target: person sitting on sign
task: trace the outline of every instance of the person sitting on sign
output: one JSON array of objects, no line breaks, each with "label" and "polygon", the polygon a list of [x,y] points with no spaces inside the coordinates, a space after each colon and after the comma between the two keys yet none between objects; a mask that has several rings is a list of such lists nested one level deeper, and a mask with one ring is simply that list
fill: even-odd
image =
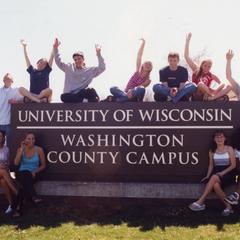
[{"label": "person sitting on sign", "polygon": [[8,148],[10,145],[10,136],[11,131],[10,122],[11,108],[11,104],[17,103],[18,102],[22,102],[23,96],[23,94],[22,87],[18,88],[12,88],[13,78],[11,74],[10,73],[6,73],[3,78],[3,82],[4,84],[0,89],[0,130],[1,130],[5,131],[6,135],[6,141]]},{"label": "person sitting on sign", "polygon": [[[226,101],[230,99],[228,97],[227,95],[231,89],[231,86],[223,84],[221,82],[218,77],[210,72],[212,65],[212,61],[209,59],[203,60],[199,66],[190,58],[189,53],[189,48],[190,42],[192,35],[193,34],[189,33],[186,38],[184,56],[187,63],[191,69],[193,73],[192,76],[192,82],[194,82],[197,86],[197,91],[193,96],[193,100],[202,100],[206,101],[215,100],[222,100]],[[214,82],[218,84],[217,88],[213,90],[213,84]]]},{"label": "person sitting on sign", "polygon": [[[29,73],[30,77],[30,92],[32,96],[36,97],[37,101],[34,102],[49,102],[51,101],[52,91],[49,87],[49,75],[52,70],[52,65],[54,56],[53,54],[53,50],[48,61],[44,58],[39,59],[37,62],[37,68],[34,68],[31,63],[28,56],[27,49],[27,45],[26,41],[22,40],[21,39],[21,43],[23,47],[25,60],[27,65],[27,72]],[[32,100],[27,95],[24,99],[24,102],[31,102]],[[26,93],[26,89],[22,89],[25,90]]]},{"label": "person sitting on sign", "polygon": [[84,99],[86,99],[90,102],[99,102],[99,97],[96,91],[92,88],[88,88],[89,84],[91,83],[94,78],[98,76],[105,71],[105,64],[101,54],[101,46],[96,44],[95,47],[98,60],[98,67],[87,67],[84,61],[85,59],[83,52],[75,52],[72,57],[73,57],[74,63],[69,63],[67,64],[62,62],[59,52],[58,48],[60,44],[59,39],[55,39],[54,48],[54,53],[56,65],[65,73],[64,93],[60,96],[63,103],[72,103],[83,102]]},{"label": "person sitting on sign", "polygon": [[232,144],[234,148],[235,153],[237,161],[237,167],[236,171],[237,179],[237,187],[236,191],[231,194],[225,198],[225,201],[230,204],[233,205],[237,205],[239,201],[240,191],[240,156],[240,128],[237,128],[234,132],[232,138]]},{"label": "person sitting on sign", "polygon": [[217,194],[218,198],[221,200],[225,207],[225,208],[222,212],[222,216],[227,216],[233,213],[232,206],[224,200],[226,196],[223,190],[225,187],[231,185],[235,183],[235,176],[236,160],[233,148],[226,144],[226,137],[223,131],[219,130],[214,133],[213,138],[212,145],[209,151],[209,162],[207,174],[202,180],[202,182],[207,182],[206,186],[203,193],[197,201],[189,205],[189,208],[193,211],[200,211],[205,210],[206,206],[204,203],[208,195],[213,191]]},{"label": "person sitting on sign", "polygon": [[151,82],[150,78],[150,74],[152,70],[152,62],[148,61],[145,61],[142,65],[142,57],[144,49],[145,44],[145,40],[141,39],[142,42],[139,49],[137,56],[136,66],[136,70],[135,72],[128,82],[126,87],[124,91],[121,90],[117,87],[112,87],[110,90],[111,94],[115,97],[117,102],[136,101],[136,102],[143,101],[143,100],[145,93],[145,89]]},{"label": "person sitting on sign", "polygon": [[240,100],[240,85],[237,81],[233,79],[232,75],[231,66],[231,62],[234,55],[232,50],[229,50],[226,55],[227,62],[226,67],[226,77],[230,84],[231,84],[233,92],[235,93],[238,100]]},{"label": "person sitting on sign", "polygon": [[14,162],[15,166],[19,168],[16,172],[16,179],[20,186],[18,194],[16,200],[13,205],[14,212],[13,217],[17,217],[21,216],[22,212],[22,204],[24,199],[32,200],[35,204],[41,201],[41,199],[37,198],[36,192],[34,188],[34,184],[37,180],[40,173],[44,170],[46,166],[46,162],[44,153],[43,149],[35,144],[35,135],[32,133],[27,133],[23,142],[21,142],[21,146],[18,148],[16,156]]},{"label": "person sitting on sign", "polygon": [[9,205],[5,212],[6,214],[11,212],[12,210],[11,206],[13,202],[12,199],[12,193],[15,195],[17,195],[17,190],[15,186],[14,185],[9,172],[9,161],[8,163],[9,157],[9,151],[8,147],[4,145],[5,141],[5,132],[1,130],[0,131],[0,186],[3,190],[5,196],[7,200]]},{"label": "person sitting on sign", "polygon": [[188,82],[188,72],[186,68],[178,65],[180,60],[179,55],[180,54],[172,52],[168,54],[168,60],[169,66],[165,67],[159,71],[160,81],[162,83],[155,84],[153,87],[154,97],[155,101],[160,101],[158,102],[167,101],[172,101],[175,103],[181,101],[188,101],[191,96],[196,90],[196,86],[194,83]]}]

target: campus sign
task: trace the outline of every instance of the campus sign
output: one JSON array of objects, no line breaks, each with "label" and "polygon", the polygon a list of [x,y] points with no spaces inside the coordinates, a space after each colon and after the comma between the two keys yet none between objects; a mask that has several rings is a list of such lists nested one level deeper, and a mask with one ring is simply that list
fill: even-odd
[{"label": "campus sign", "polygon": [[43,147],[46,153],[47,165],[44,178],[49,180],[94,181],[137,182],[198,182],[206,173],[208,162],[208,150],[212,137],[213,132],[218,129],[223,129],[230,136],[234,128],[240,126],[240,102],[183,102],[176,104],[169,102],[163,103],[145,102],[143,103],[97,103],[63,104],[59,103],[47,104],[17,104],[12,107],[12,128],[11,159],[13,159],[17,149],[27,132],[35,133],[38,145]]}]

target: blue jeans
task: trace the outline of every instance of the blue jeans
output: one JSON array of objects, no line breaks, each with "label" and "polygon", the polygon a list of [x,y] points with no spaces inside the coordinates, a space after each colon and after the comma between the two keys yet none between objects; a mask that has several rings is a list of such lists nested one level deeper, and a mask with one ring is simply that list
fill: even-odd
[{"label": "blue jeans", "polygon": [[11,136],[10,124],[6,124],[8,125],[0,125],[0,130],[4,131],[6,135],[6,144],[9,149],[10,146],[10,136],[11,138],[10,134]]},{"label": "blue jeans", "polygon": [[111,94],[117,99],[117,102],[121,102],[134,101],[139,102],[143,101],[143,100],[145,93],[145,88],[143,87],[137,87],[132,90],[132,98],[128,98],[127,93],[121,90],[117,87],[111,87],[110,90]]},{"label": "blue jeans", "polygon": [[[191,95],[197,90],[196,84],[192,83],[188,82],[190,83],[186,83],[182,89],[177,92],[177,93],[172,99],[173,102],[176,103],[180,101],[184,101],[188,100]],[[166,101],[168,96],[171,97],[170,94],[170,88],[160,83],[161,84],[156,84],[153,86],[154,96],[155,101]]]}]

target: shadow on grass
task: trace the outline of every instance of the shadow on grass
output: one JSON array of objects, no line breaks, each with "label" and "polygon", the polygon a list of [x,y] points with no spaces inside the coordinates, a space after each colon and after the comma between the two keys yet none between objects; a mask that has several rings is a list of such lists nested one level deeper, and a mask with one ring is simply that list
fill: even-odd
[{"label": "shadow on grass", "polygon": [[207,202],[209,207],[206,211],[194,213],[190,211],[187,207],[191,201],[183,200],[179,201],[169,200],[157,200],[147,199],[143,200],[137,199],[115,199],[93,198],[68,198],[61,197],[57,198],[48,198],[38,205],[26,204],[24,208],[24,213],[22,217],[18,219],[12,219],[11,216],[2,214],[0,216],[0,225],[6,224],[14,226],[19,229],[26,229],[32,226],[41,226],[47,229],[57,227],[65,223],[72,222],[76,225],[82,226],[84,225],[97,224],[101,226],[108,225],[119,225],[125,222],[130,227],[137,227],[142,231],[149,231],[156,227],[160,227],[164,231],[166,227],[177,226],[195,228],[201,225],[205,225],[209,224],[216,225],[216,229],[219,231],[224,231],[224,224],[233,224],[238,223],[240,219],[239,210],[238,208],[235,209],[235,213],[228,217],[222,217],[221,214],[222,206],[215,200]]}]

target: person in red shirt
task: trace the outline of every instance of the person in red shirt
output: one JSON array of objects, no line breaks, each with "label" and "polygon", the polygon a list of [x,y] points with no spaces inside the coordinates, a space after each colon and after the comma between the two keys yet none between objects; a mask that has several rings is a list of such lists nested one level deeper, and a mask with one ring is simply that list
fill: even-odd
[{"label": "person in red shirt", "polygon": [[[217,100],[228,99],[227,95],[226,94],[231,90],[231,86],[229,85],[222,84],[218,77],[210,72],[212,65],[212,61],[209,59],[203,60],[199,66],[190,58],[189,53],[189,48],[190,42],[192,35],[193,34],[189,33],[186,38],[184,56],[187,63],[191,69],[193,73],[192,78],[192,82],[194,82],[197,86],[197,91],[194,95],[193,99],[198,100]],[[215,89],[212,88],[212,83],[215,81],[218,85],[219,86]]]}]

